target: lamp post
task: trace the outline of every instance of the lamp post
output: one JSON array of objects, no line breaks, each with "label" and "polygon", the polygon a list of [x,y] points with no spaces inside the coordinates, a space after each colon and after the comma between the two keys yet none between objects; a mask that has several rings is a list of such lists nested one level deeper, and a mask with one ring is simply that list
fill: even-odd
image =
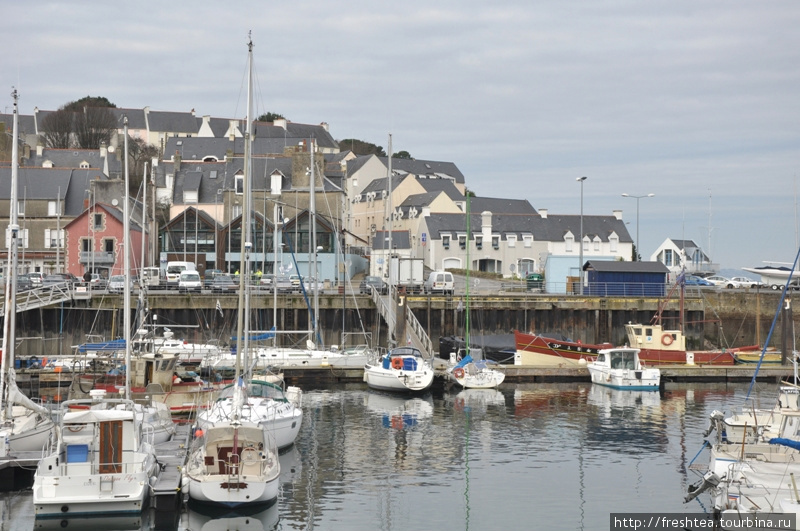
[{"label": "lamp post", "polygon": [[640,249],[639,246],[640,242],[639,237],[639,202],[641,198],[655,197],[653,196],[656,195],[652,193],[644,195],[631,195],[623,192],[622,197],[632,198],[636,199],[636,243],[635,241],[636,249],[636,258],[638,258],[639,253]]},{"label": "lamp post", "polygon": [[579,294],[583,296],[583,184],[588,177],[584,176],[576,178],[576,181],[580,182],[581,193],[580,198],[580,223],[579,246]]}]

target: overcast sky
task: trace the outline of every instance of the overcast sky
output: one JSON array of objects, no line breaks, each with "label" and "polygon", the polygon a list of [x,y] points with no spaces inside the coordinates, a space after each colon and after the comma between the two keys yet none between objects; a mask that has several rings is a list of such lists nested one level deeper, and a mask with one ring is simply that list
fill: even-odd
[{"label": "overcast sky", "polygon": [[796,206],[800,129],[800,3],[796,0],[755,1],[719,0],[572,0],[416,1],[387,4],[361,0],[279,3],[259,1],[126,2],[43,1],[3,3],[0,65],[3,107],[10,112],[12,85],[20,90],[22,114],[32,114],[34,107],[49,110],[87,95],[104,96],[120,107],[196,112],[198,116],[244,117],[247,31],[253,31],[257,112],[276,112],[297,123],[327,122],[335,139],[357,138],[386,147],[391,131],[394,151],[405,150],[416,158],[454,162],[465,175],[468,187],[481,196],[527,198],[535,208],[563,214],[580,214],[580,176],[585,176],[583,214],[607,215],[620,208],[635,240],[637,201],[620,195],[656,195],[639,201],[641,250],[645,260],[667,237],[693,239],[724,268],[762,265],[763,260],[793,262],[798,250]]}]

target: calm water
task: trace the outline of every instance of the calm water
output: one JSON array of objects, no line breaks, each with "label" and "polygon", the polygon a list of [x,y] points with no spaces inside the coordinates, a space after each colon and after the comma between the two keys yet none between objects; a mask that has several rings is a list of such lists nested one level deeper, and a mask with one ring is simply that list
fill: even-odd
[{"label": "calm water", "polygon": [[[586,384],[522,384],[505,386],[498,391],[435,391],[421,398],[404,398],[373,392],[358,384],[304,392],[304,422],[296,446],[282,456],[282,491],[277,504],[263,512],[239,518],[221,519],[187,510],[173,526],[158,522],[158,529],[205,530],[222,529],[319,530],[511,530],[554,529],[607,530],[610,512],[703,512],[705,497],[684,506],[682,501],[687,485],[698,479],[686,466],[700,449],[709,414],[713,409],[728,410],[742,404],[748,385],[668,385],[664,394],[616,391]],[[9,494],[0,499],[0,531],[39,529],[42,522],[34,522],[30,491]],[[68,522],[66,527],[76,529],[152,529],[157,522],[146,514],[143,521]],[[759,401],[766,405],[776,396],[775,385],[761,385],[755,390]],[[60,521],[47,524],[53,529],[63,529]]]}]

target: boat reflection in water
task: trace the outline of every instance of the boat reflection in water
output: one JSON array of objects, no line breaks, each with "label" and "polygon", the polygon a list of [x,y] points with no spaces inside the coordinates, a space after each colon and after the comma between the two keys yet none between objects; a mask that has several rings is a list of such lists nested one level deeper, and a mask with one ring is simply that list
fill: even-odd
[{"label": "boat reflection in water", "polygon": [[485,412],[491,407],[505,408],[505,397],[502,392],[496,389],[465,389],[453,395],[445,395],[445,402],[450,401],[454,410],[459,411]]},{"label": "boat reflection in water", "polygon": [[431,395],[421,396],[410,398],[402,396],[372,391],[364,394],[364,403],[368,411],[380,417],[383,427],[400,430],[416,426],[420,420],[430,418],[433,414],[434,407]]},{"label": "boat reflection in water", "polygon": [[207,509],[203,507],[192,507],[182,514],[178,529],[196,531],[263,531],[275,529],[279,521],[279,513],[278,504],[273,504],[269,507],[258,510],[244,510],[232,512],[231,511]]},{"label": "boat reflection in water", "polygon": [[73,517],[53,518],[35,518],[33,530],[54,530],[73,529],[77,531],[106,531],[111,530],[118,531],[137,530],[151,529],[151,511],[145,510],[140,514],[132,514],[113,516],[100,515],[93,517],[83,517],[77,516]]}]

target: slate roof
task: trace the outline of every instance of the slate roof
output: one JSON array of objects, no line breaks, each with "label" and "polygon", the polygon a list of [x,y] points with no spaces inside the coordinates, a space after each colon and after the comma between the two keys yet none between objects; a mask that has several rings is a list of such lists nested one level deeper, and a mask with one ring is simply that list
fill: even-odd
[{"label": "slate roof", "polygon": [[[454,163],[437,161],[392,158],[392,171],[397,174],[410,173],[419,176],[428,176],[432,178],[439,178],[447,176],[451,177],[458,183],[464,184],[465,180],[463,175]],[[383,164],[388,167],[388,157],[379,157]]]},{"label": "slate roof", "polygon": [[350,176],[357,172],[359,170],[368,162],[371,157],[374,157],[374,155],[369,155],[365,156],[357,156],[355,159],[347,161],[347,175]]},{"label": "slate roof", "polygon": [[[117,220],[120,224],[124,225],[124,218],[123,211],[115,207],[108,205],[98,203],[96,206],[102,207],[104,210]],[[135,231],[142,232],[142,228],[140,224],[132,217],[129,224],[130,229]]]},{"label": "slate roof", "polygon": [[[410,231],[396,231],[391,231],[392,239],[392,249],[410,249]],[[389,232],[387,231],[377,231],[372,241],[372,249],[377,250],[383,250],[387,249],[389,243],[387,240]]]},{"label": "slate roof", "polygon": [[[225,118],[219,118],[209,117],[208,125],[211,130],[215,138],[226,138],[226,134],[230,126],[230,120]],[[203,117],[197,117],[197,124],[198,132],[203,123]]]},{"label": "slate roof", "polygon": [[147,125],[145,119],[145,113],[144,109],[124,108],[110,108],[111,111],[117,119],[118,129],[122,130],[124,126],[123,116],[127,116],[128,120],[128,128],[131,129],[147,130]]},{"label": "slate roof", "polygon": [[[83,210],[83,202],[86,197],[90,181],[103,175],[96,170],[56,169],[50,169],[27,167],[20,167],[18,175],[18,200],[54,200],[58,198],[64,200],[64,217],[71,217],[79,215]],[[2,167],[0,171],[0,199],[10,200],[11,167]]]},{"label": "slate roof", "polygon": [[452,201],[465,201],[465,196],[461,193],[460,193],[453,182],[448,179],[426,179],[416,179],[427,192],[444,192]]},{"label": "slate roof", "polygon": [[[509,215],[501,213],[492,213],[492,232],[500,234],[503,240],[506,235],[515,234],[519,237],[523,234],[533,234],[535,239],[544,240],[536,233],[538,222],[542,219],[537,215]],[[466,232],[466,214],[452,213],[441,213],[439,214],[432,214],[426,218],[427,226],[430,239],[435,240],[441,239],[441,233]],[[476,233],[480,233],[482,225],[482,214],[473,212],[470,216],[471,234],[473,238]]]},{"label": "slate roof", "polygon": [[[199,128],[196,118],[193,113],[185,112],[163,111],[154,111],[150,110],[146,115],[148,130],[152,132],[168,132],[194,134],[198,132]],[[129,119],[129,128],[130,126],[130,117]]]},{"label": "slate roof", "polygon": [[[31,151],[30,163],[29,166],[34,166],[41,167],[45,161],[51,161],[54,168],[80,168],[80,165],[84,162],[88,163],[90,168],[104,170],[106,159],[100,155],[99,150],[79,149],[59,149],[47,148],[42,151],[42,156],[37,156],[35,150]],[[107,155],[109,171],[110,174],[117,174],[122,172],[123,168],[122,162],[117,158],[116,154],[112,152]]]},{"label": "slate roof", "polygon": [[638,261],[634,262],[630,261],[602,260],[588,260],[584,266],[584,270],[594,270],[598,272],[646,273],[669,273],[670,271],[663,263],[655,261]]},{"label": "slate roof", "polygon": [[[388,177],[375,179],[366,186],[362,191],[362,196],[368,192],[382,192],[386,190],[388,185]],[[405,174],[404,176],[396,176],[392,178],[392,192],[407,178],[414,178]]]},{"label": "slate roof", "polygon": [[322,148],[331,149],[338,149],[338,145],[328,131],[321,125],[315,125],[296,123],[287,120],[285,129],[270,122],[254,122],[254,138],[269,138],[286,139],[288,145],[297,145],[299,141],[311,138],[316,139],[317,145]]},{"label": "slate roof", "polygon": [[[536,240],[557,241],[563,241],[565,235],[569,230],[580,241],[581,215],[556,215],[550,214],[544,219],[540,218],[535,236]],[[632,243],[633,241],[624,222],[613,216],[583,215],[583,233],[593,239],[596,235],[602,242],[607,242],[611,233],[615,232],[621,243]]]},{"label": "slate roof", "polygon": [[531,206],[528,200],[522,199],[490,198],[484,197],[472,197],[470,200],[470,211],[476,213],[485,211],[498,212],[502,212],[508,214],[537,214],[536,210]]},{"label": "slate roof", "polygon": [[[35,117],[32,115],[26,115],[18,114],[18,129],[20,137],[24,135],[29,135],[36,134],[36,130]],[[13,131],[13,114],[0,113],[0,123],[5,123],[6,130],[11,134]]]}]

